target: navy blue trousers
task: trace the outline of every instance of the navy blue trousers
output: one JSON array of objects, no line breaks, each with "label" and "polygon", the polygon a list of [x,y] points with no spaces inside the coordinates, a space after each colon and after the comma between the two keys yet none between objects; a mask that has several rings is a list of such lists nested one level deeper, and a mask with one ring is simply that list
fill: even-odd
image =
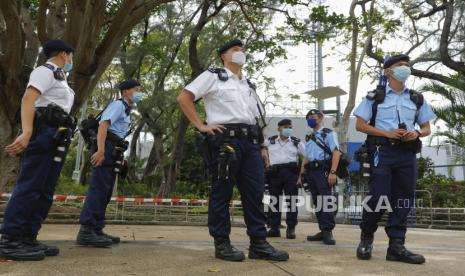
[{"label": "navy blue trousers", "polygon": [[[240,191],[245,223],[247,227],[247,233],[250,237],[263,238],[267,236],[265,224],[266,220],[263,203],[264,187],[264,175],[263,160],[260,149],[258,144],[254,144],[245,137],[240,139],[232,139],[230,144],[235,150],[237,158],[236,164],[231,174],[234,178]],[[208,214],[208,224],[210,235],[214,237],[229,237],[231,230],[229,207],[229,203],[232,197],[234,183],[231,179],[224,181],[218,181],[219,148],[212,148],[212,160],[209,167],[212,177],[212,185],[209,199]]]},{"label": "navy blue trousers", "polygon": [[[298,176],[297,172],[297,168],[293,169],[289,168],[280,168],[278,172],[271,175],[269,187],[270,191],[270,196],[276,198],[276,203],[274,208],[276,208],[276,212],[270,209],[268,212],[268,226],[272,228],[279,228],[281,221],[281,212],[279,207],[282,206],[281,200],[283,195],[290,198],[286,198],[287,206],[290,209],[286,213],[286,223],[288,227],[293,228],[297,225],[297,217],[298,215],[297,208],[294,206],[297,200],[292,198],[298,195],[298,188],[296,184]],[[291,209],[295,208],[295,210]]]},{"label": "navy blue trousers", "polygon": [[311,170],[307,169],[306,171],[310,186],[309,186],[312,196],[312,202],[316,208],[315,212],[319,226],[320,231],[331,231],[334,229],[335,225],[334,211],[326,211],[323,209],[326,196],[333,196],[331,187],[328,182],[327,177],[327,173],[322,169],[313,169]]},{"label": "navy blue trousers", "polygon": [[6,208],[0,233],[14,236],[20,238],[28,236],[36,236],[41,228],[42,223],[47,217],[50,208],[53,202],[54,191],[59,178],[63,163],[58,163],[53,161],[57,144],[53,136],[58,128],[42,123],[35,131],[21,160],[20,171],[14,190]]},{"label": "navy blue trousers", "polygon": [[80,217],[80,224],[93,227],[96,230],[102,230],[105,226],[105,214],[107,206],[111,198],[116,178],[116,174],[114,171],[115,158],[113,154],[114,147],[114,143],[107,138],[105,145],[105,159],[101,165],[93,168],[91,181]]},{"label": "navy blue trousers", "polygon": [[[379,147],[379,162],[378,166],[372,168],[371,177],[369,181],[369,196],[371,196],[366,205],[372,210],[363,210],[362,220],[360,227],[363,232],[369,234],[375,233],[378,227],[377,224],[386,210],[384,202],[388,201],[392,209],[385,227],[385,231],[390,238],[405,238],[407,223],[407,217],[409,212],[414,205],[414,197],[417,177],[416,154],[399,148],[384,146]],[[376,211],[376,206],[381,207]],[[382,197],[388,199],[383,201]]]}]

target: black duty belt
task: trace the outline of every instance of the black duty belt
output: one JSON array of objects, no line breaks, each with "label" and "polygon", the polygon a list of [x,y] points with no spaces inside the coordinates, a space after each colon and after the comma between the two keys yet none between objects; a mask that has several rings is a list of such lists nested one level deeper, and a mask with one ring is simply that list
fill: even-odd
[{"label": "black duty belt", "polygon": [[270,167],[271,169],[275,168],[279,169],[284,168],[289,168],[293,169],[297,167],[297,162],[288,162],[290,163],[277,164],[273,165]]},{"label": "black duty belt", "polygon": [[77,121],[75,117],[68,114],[62,108],[55,105],[50,105],[46,107],[36,107],[36,120],[43,121],[52,126],[57,127],[63,127],[70,128],[73,130],[75,129]]},{"label": "black duty belt", "polygon": [[108,131],[107,134],[107,139],[111,141],[116,145],[120,147],[126,147],[127,150],[127,148],[128,142],[124,140],[125,139],[119,137],[119,136],[115,134],[110,131]]},{"label": "black duty belt", "polygon": [[421,150],[421,141],[418,139],[410,141],[405,142],[397,139],[387,138],[388,137],[372,136],[368,136],[366,142],[369,149],[373,149],[377,146],[385,146],[409,150],[414,150],[414,151],[418,149],[418,146]]},{"label": "black duty belt", "polygon": [[309,162],[305,165],[305,169],[312,170],[329,169],[331,165],[331,160],[315,160]]},{"label": "black duty belt", "polygon": [[288,162],[290,163],[277,164],[270,166],[270,168],[269,169],[271,173],[278,173],[283,170],[294,170],[297,174],[298,172],[298,163],[296,162]]},{"label": "black duty belt", "polygon": [[240,124],[225,124],[224,127],[226,128],[221,135],[224,138],[241,138],[258,139],[260,130],[258,126],[256,125]]}]

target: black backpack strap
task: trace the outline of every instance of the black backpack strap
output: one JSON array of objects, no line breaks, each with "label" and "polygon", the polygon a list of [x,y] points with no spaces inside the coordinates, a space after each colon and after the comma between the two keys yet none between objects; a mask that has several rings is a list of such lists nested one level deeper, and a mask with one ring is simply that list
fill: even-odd
[{"label": "black backpack strap", "polygon": [[375,90],[367,92],[366,99],[373,101],[372,108],[372,115],[368,124],[374,127],[375,125],[378,107],[380,103],[384,102],[386,95],[386,86],[382,85],[378,85]]},{"label": "black backpack strap", "polygon": [[332,152],[330,148],[325,143],[325,142],[318,138],[316,138],[316,135],[309,135],[309,139],[310,139],[315,142],[315,144],[319,147],[327,154],[331,156],[332,156]]},{"label": "black backpack strap", "polygon": [[275,135],[268,138],[268,139],[271,145],[272,143],[274,145],[276,142],[277,137],[278,139],[278,135]]},{"label": "black backpack strap", "polygon": [[298,146],[301,140],[298,138],[293,136],[289,137],[291,138],[291,140],[296,148],[298,149]]},{"label": "black backpack strap", "polygon": [[249,87],[255,91],[256,91],[256,85],[248,79],[247,78],[247,82],[249,86]]},{"label": "black backpack strap", "polygon": [[117,100],[120,101],[121,101],[125,107],[125,112],[127,116],[130,116],[131,107],[129,105],[126,101],[123,101],[125,100],[121,98]]},{"label": "black backpack strap", "polygon": [[410,98],[411,101],[415,103],[416,107],[415,117],[414,120],[414,125],[417,123],[420,109],[424,103],[424,97],[420,92],[413,90],[409,90]]}]

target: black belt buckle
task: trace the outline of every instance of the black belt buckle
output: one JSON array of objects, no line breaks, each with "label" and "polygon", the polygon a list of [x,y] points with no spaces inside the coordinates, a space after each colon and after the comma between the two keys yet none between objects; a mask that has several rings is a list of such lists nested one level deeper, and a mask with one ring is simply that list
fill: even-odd
[{"label": "black belt buckle", "polygon": [[237,136],[236,134],[236,130],[232,129],[229,129],[229,137],[233,138]]},{"label": "black belt buckle", "polygon": [[244,137],[248,137],[248,128],[246,127],[242,127],[241,130],[242,134]]}]

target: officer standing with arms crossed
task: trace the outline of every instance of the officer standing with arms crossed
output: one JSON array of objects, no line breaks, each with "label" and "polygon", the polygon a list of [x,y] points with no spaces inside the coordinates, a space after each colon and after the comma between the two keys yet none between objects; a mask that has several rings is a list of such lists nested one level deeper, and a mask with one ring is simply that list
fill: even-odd
[{"label": "officer standing with arms crossed", "polygon": [[268,224],[271,229],[268,232],[268,237],[281,237],[280,233],[281,213],[279,209],[281,206],[280,199],[284,190],[284,195],[290,199],[287,205],[289,210],[286,214],[286,221],[287,227],[286,234],[286,238],[291,239],[296,239],[295,228],[298,222],[297,217],[298,213],[295,204],[298,193],[298,188],[296,184],[298,177],[300,160],[300,156],[304,156],[305,145],[297,138],[292,136],[292,121],[289,119],[284,119],[278,122],[278,128],[279,134],[268,138],[265,142],[265,146],[268,152],[269,160],[265,160],[268,166],[268,171],[270,179],[269,188],[271,196],[275,205],[270,207],[276,208],[268,210]]},{"label": "officer standing with arms crossed", "polygon": [[105,212],[113,191],[117,172],[116,168],[118,168],[123,160],[123,154],[127,147],[128,143],[124,140],[130,130],[131,119],[130,116],[131,106],[139,102],[142,98],[142,94],[140,91],[140,83],[135,80],[128,80],[120,83],[119,87],[121,98],[110,103],[101,115],[97,136],[97,150],[91,157],[91,162],[93,166],[92,178],[82,211],[81,210],[80,221],[81,227],[77,236],[77,244],[81,245],[102,246],[107,246],[119,243],[121,238],[106,234],[102,230],[105,225]]},{"label": "officer standing with arms crossed", "polygon": [[17,179],[16,185],[4,213],[3,221],[0,231],[2,235],[0,242],[0,258],[25,261],[30,260],[42,260],[46,256],[55,256],[59,254],[59,248],[44,244],[37,241],[37,236],[43,222],[46,218],[53,201],[53,196],[56,186],[76,123],[75,119],[69,114],[74,101],[74,92],[68,85],[65,72],[71,71],[74,48],[63,40],[50,40],[43,45],[43,52],[48,60],[45,64],[33,69],[21,105],[21,122],[22,132],[11,145],[6,146],[5,151],[12,156],[16,156],[22,153],[20,173]]},{"label": "officer standing with arms crossed", "polygon": [[335,245],[335,241],[333,237],[332,232],[335,226],[335,212],[331,211],[325,210],[325,202],[329,202],[329,197],[333,196],[332,188],[337,184],[336,172],[340,159],[341,153],[338,149],[338,141],[336,133],[330,129],[323,127],[323,114],[320,110],[312,109],[307,113],[306,118],[308,126],[313,128],[313,133],[307,137],[307,143],[305,149],[305,156],[298,179],[297,185],[302,186],[302,174],[306,173],[309,183],[313,204],[317,207],[315,211],[320,230],[320,232],[312,236],[307,237],[307,241],[323,241],[324,244],[331,245]]},{"label": "officer standing with arms crossed", "polygon": [[[406,55],[397,55],[385,60],[383,67],[389,85],[382,89],[377,89],[375,95],[368,95],[353,113],[357,117],[356,126],[357,130],[368,134],[366,145],[372,157],[372,169],[369,184],[369,194],[370,198],[366,204],[371,210],[364,209],[360,226],[361,230],[361,241],[357,250],[357,255],[359,259],[367,260],[371,258],[374,234],[385,209],[375,210],[381,197],[387,197],[393,211],[389,215],[385,230],[389,238],[389,247],[387,251],[386,260],[397,261],[415,264],[421,264],[426,261],[422,255],[412,253],[404,247],[407,222],[407,216],[412,206],[413,208],[417,174],[416,155],[421,149],[421,143],[418,138],[430,135],[430,121],[436,117],[429,105],[423,100],[423,96],[417,92],[409,89],[405,86],[405,82],[411,73],[410,64],[410,58]],[[416,122],[421,129],[415,129]]]},{"label": "officer standing with arms crossed", "polygon": [[[277,261],[286,261],[289,257],[287,252],[275,250],[266,240],[267,233],[265,225],[266,221],[262,200],[264,193],[264,171],[262,154],[266,154],[266,150],[260,151],[260,139],[261,132],[256,122],[261,113],[259,109],[261,104],[253,88],[243,74],[241,68],[245,64],[246,58],[242,42],[236,39],[225,44],[218,52],[225,68],[210,69],[204,72],[186,87],[178,97],[178,101],[183,112],[193,125],[201,132],[208,135],[211,159],[206,161],[212,176],[212,183],[209,201],[209,214],[208,223],[210,235],[214,237],[215,257],[230,261],[241,261],[245,259],[245,254],[232,246],[229,237],[231,229],[229,211],[229,202],[232,197],[234,183],[236,183],[241,194],[245,222],[247,226],[247,233],[250,237],[249,258],[254,259],[265,259]],[[195,110],[194,101],[204,98],[208,125],[204,124]],[[226,158],[233,162],[225,162]]]}]

